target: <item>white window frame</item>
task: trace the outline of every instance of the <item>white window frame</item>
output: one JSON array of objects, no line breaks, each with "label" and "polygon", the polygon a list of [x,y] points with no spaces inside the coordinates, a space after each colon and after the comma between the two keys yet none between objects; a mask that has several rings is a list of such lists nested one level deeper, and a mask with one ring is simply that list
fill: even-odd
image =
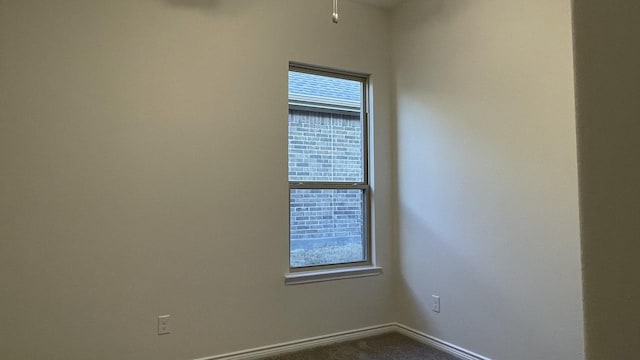
[{"label": "white window frame", "polygon": [[362,85],[362,97],[360,105],[349,101],[333,101],[329,103],[318,96],[300,95],[288,96],[289,110],[302,110],[353,115],[355,111],[360,114],[360,120],[362,124],[362,150],[363,176],[362,181],[356,182],[293,181],[289,181],[289,194],[296,189],[356,189],[363,192],[363,231],[364,261],[334,264],[326,264],[301,267],[291,267],[291,235],[289,235],[289,245],[288,252],[289,272],[285,277],[285,283],[289,285],[296,284],[376,275],[381,274],[382,269],[375,266],[373,244],[371,234],[372,225],[371,210],[371,192],[369,166],[370,153],[369,130],[369,108],[370,104],[369,87],[369,75],[298,63],[290,63],[289,71],[298,72],[357,81]]}]

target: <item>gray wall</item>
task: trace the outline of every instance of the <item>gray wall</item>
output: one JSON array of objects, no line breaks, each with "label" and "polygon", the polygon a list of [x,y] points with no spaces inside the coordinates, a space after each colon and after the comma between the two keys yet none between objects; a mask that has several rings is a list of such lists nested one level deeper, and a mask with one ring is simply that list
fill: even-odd
[{"label": "gray wall", "polygon": [[[0,0],[0,289],[0,359],[170,359],[206,356],[396,320],[495,359],[583,359],[576,157],[580,158],[580,193],[587,350],[589,359],[632,358],[638,353],[639,293],[637,278],[639,193],[638,151],[638,3],[630,0],[576,0],[573,13],[576,57],[576,85],[579,153],[575,151],[570,1],[409,0],[393,14],[395,93],[397,101],[397,249],[392,241],[390,82],[388,14],[346,1],[341,4],[341,24],[330,24],[324,3],[311,0],[232,1],[146,0],[109,2]],[[373,73],[373,210],[377,260],[385,269],[385,276],[284,288],[282,276],[287,270],[287,73],[289,60]],[[156,315],[173,314],[173,335],[155,336]],[[442,296],[442,313],[429,312],[429,297],[434,293]]]},{"label": "gray wall", "polygon": [[640,2],[633,0],[615,0],[609,1],[581,0],[574,2],[573,18],[574,22],[578,138],[584,287],[585,297],[585,329],[588,359],[636,359],[640,351],[640,265],[640,149],[640,52]]},{"label": "gray wall", "polygon": [[[497,360],[583,360],[582,315],[577,173],[570,0],[513,1],[507,0],[407,0],[393,14],[393,64],[397,97],[398,234],[400,277],[398,283],[398,320],[432,335]],[[430,311],[431,294],[441,295],[441,314]]]},{"label": "gray wall", "polygon": [[[332,24],[326,3],[313,0],[136,0],[92,1],[0,0],[0,305],[0,358],[4,360],[40,359],[152,360],[189,359],[391,322],[391,260],[389,60],[387,13],[348,1],[341,4],[341,25]],[[283,276],[288,270],[287,77],[289,60],[374,74],[375,156],[376,254],[385,271],[384,276],[285,287]],[[156,316],[172,314],[172,335],[156,336]]]}]

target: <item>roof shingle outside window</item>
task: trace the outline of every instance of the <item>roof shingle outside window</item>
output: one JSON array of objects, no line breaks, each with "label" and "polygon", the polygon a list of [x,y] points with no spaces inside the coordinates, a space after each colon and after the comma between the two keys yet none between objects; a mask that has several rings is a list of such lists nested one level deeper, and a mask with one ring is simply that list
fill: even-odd
[{"label": "roof shingle outside window", "polygon": [[289,94],[309,95],[334,99],[353,101],[360,101],[361,97],[361,90],[358,82],[341,79],[296,72],[290,72],[289,77]]}]

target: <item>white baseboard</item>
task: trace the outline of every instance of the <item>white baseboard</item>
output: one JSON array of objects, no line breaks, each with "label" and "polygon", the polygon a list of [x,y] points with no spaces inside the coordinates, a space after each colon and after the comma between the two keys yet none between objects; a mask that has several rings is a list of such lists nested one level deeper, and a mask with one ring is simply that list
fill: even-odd
[{"label": "white baseboard", "polygon": [[394,323],[394,330],[401,334],[452,355],[462,360],[491,360],[491,359],[480,355],[432,336],[408,327],[402,324]]},{"label": "white baseboard", "polygon": [[272,345],[207,357],[198,358],[194,360],[255,360],[270,356],[275,356],[320,346],[349,341],[383,334],[391,332],[397,332],[420,342],[450,354],[462,360],[492,360],[490,359],[413,329],[398,323],[385,324],[331,334]]},{"label": "white baseboard", "polygon": [[304,339],[278,344],[266,346],[230,353],[208,357],[199,358],[194,360],[252,360],[259,359],[270,356],[274,356],[283,354],[335,343],[349,341],[382,334],[396,331],[395,324],[385,324],[347,331],[321,336]]}]

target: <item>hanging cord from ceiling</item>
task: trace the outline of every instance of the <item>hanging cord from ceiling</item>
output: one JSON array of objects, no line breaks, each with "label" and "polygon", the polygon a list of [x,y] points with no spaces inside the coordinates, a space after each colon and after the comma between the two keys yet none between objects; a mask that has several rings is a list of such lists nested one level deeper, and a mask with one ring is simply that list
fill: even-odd
[{"label": "hanging cord from ceiling", "polygon": [[333,0],[333,6],[332,21],[337,24],[339,19],[338,8],[338,0]]}]

